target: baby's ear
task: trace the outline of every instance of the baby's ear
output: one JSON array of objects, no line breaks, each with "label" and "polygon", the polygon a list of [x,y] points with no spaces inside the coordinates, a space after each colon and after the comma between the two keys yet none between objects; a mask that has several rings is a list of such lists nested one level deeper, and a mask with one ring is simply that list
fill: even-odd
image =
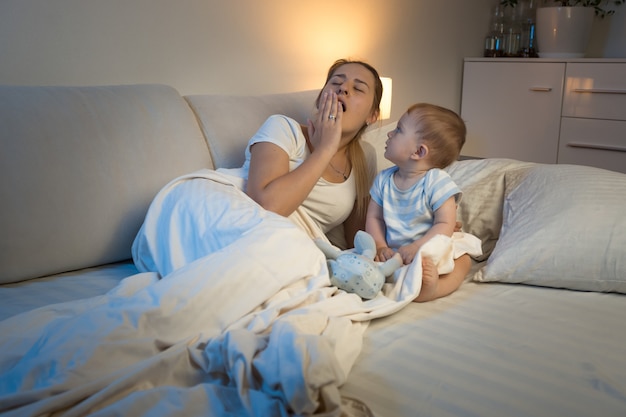
[{"label": "baby's ear", "polygon": [[426,145],[422,144],[420,144],[418,148],[413,155],[417,158],[419,159],[423,159],[424,158],[428,155],[429,151],[428,147]]}]

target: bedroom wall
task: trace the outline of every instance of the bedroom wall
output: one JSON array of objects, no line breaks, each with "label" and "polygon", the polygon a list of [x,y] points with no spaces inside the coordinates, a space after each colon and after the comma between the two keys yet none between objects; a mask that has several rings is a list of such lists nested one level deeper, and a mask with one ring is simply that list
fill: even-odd
[{"label": "bedroom wall", "polygon": [[586,55],[588,57],[622,58],[626,58],[626,5],[623,5],[615,9],[615,14],[604,19],[597,18],[592,29],[592,34]]},{"label": "bedroom wall", "polygon": [[462,60],[464,56],[480,54],[491,0],[347,0],[340,2],[332,0],[106,0],[3,0],[0,4],[0,84],[88,85],[93,84],[164,83],[175,86],[181,94],[219,93],[236,94],[272,93],[321,87],[327,68],[336,58],[348,56],[367,60],[394,80],[393,116],[398,117],[411,102],[418,100],[434,101],[458,110],[460,103]]},{"label": "bedroom wall", "polygon": [[394,79],[393,120],[413,101],[430,101],[459,110],[463,56],[481,56],[492,0],[314,0],[54,0],[2,0],[0,4],[0,84],[89,85],[98,84],[163,83],[176,87],[181,94],[223,93],[230,94],[260,94],[319,88],[329,65],[338,57],[362,58],[374,64],[384,76]]}]

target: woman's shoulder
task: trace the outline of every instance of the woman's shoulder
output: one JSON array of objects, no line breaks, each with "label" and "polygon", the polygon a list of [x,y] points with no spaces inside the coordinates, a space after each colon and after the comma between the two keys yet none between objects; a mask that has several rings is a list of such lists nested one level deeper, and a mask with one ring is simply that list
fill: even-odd
[{"label": "woman's shoulder", "polygon": [[292,118],[285,115],[279,114],[274,114],[269,116],[266,120],[263,125],[265,127],[272,127],[274,126],[279,127],[288,128],[292,130],[297,129],[301,132],[301,126],[302,126],[299,122]]},{"label": "woman's shoulder", "polygon": [[279,114],[273,114],[268,117],[249,140],[245,152],[245,157],[244,168],[248,170],[252,156],[251,149],[252,146],[259,143],[268,143],[280,147],[292,160],[302,159],[306,149],[306,140],[300,124],[295,120],[287,116]]},{"label": "woman's shoulder", "polygon": [[263,136],[277,138],[289,138],[296,141],[294,142],[299,142],[304,140],[304,134],[302,125],[296,120],[282,114],[273,114],[267,118],[259,130],[259,133]]},{"label": "woman's shoulder", "polygon": [[299,146],[306,141],[305,140],[302,126],[294,119],[284,115],[279,114],[275,114],[268,117],[251,140],[249,145],[259,142],[270,142],[287,146]]}]

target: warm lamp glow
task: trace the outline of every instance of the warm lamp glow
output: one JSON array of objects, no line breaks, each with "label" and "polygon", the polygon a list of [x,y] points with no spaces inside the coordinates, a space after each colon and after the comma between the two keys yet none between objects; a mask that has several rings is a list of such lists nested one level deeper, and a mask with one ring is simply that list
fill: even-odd
[{"label": "warm lamp glow", "polygon": [[391,116],[392,88],[392,79],[387,77],[380,77],[383,87],[383,93],[380,105],[380,119],[384,120],[390,118]]}]

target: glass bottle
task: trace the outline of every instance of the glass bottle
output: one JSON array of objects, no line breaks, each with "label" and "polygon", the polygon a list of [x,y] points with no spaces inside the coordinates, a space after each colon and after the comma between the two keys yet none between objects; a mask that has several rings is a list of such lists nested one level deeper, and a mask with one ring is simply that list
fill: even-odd
[{"label": "glass bottle", "polygon": [[504,7],[498,3],[492,7],[492,10],[489,29],[484,41],[484,57],[500,57],[504,56],[505,46],[505,36],[504,32],[505,28],[504,23]]},{"label": "glass bottle", "polygon": [[521,56],[521,49],[522,27],[520,18],[517,16],[520,9],[518,3],[517,7],[505,7],[504,12],[504,57],[517,57]]},{"label": "glass bottle", "polygon": [[537,0],[520,0],[516,7],[516,14],[521,25],[520,52],[520,56],[525,57],[538,57],[535,32],[535,19]]}]

